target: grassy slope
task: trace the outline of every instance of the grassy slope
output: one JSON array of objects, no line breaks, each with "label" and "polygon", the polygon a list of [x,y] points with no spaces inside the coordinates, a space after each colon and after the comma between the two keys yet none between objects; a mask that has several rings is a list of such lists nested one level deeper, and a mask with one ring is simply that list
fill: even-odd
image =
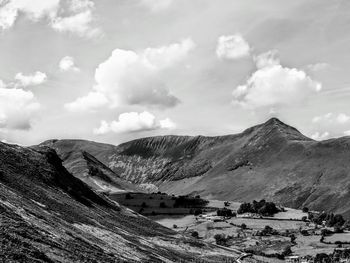
[{"label": "grassy slope", "polygon": [[95,193],[82,182],[74,177],[61,165],[61,161],[54,151],[41,147],[34,149],[24,148],[0,143],[0,259],[10,262],[173,262],[182,260],[187,261],[197,258],[202,258],[208,262],[219,262],[227,253],[209,245],[194,241],[177,235],[172,231],[157,224]]}]

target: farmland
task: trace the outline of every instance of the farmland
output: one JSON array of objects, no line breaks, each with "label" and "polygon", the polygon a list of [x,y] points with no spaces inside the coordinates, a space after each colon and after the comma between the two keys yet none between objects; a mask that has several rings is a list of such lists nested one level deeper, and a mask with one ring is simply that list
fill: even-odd
[{"label": "farmland", "polygon": [[[198,237],[201,239],[211,243],[216,243],[215,236],[220,235],[227,238],[226,246],[258,255],[264,255],[264,260],[267,260],[266,255],[269,259],[279,261],[275,255],[281,255],[290,248],[293,255],[304,256],[315,256],[319,253],[331,254],[337,246],[334,241],[350,242],[350,233],[335,234],[325,237],[325,243],[321,242],[321,231],[320,226],[301,220],[308,214],[298,210],[286,208],[284,212],[278,212],[275,216],[270,218],[266,217],[261,218],[244,215],[237,215],[237,217],[225,218],[216,216],[215,212],[207,212],[202,215],[170,216],[150,216],[150,218],[167,227],[172,228],[176,225],[175,230],[181,233],[190,234],[194,232],[198,232]],[[210,200],[207,206],[213,208],[223,208],[225,206],[223,201]],[[264,235],[260,234],[267,226],[272,228],[275,233]],[[227,207],[235,211],[239,208],[239,203],[232,202]],[[344,249],[350,245],[343,245]],[[333,243],[328,245],[327,241]],[[295,236],[294,240],[290,236]]]}]

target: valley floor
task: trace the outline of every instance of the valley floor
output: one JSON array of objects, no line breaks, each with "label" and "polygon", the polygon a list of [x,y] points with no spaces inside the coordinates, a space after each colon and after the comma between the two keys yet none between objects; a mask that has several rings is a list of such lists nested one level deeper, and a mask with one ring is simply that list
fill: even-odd
[{"label": "valley floor", "polygon": [[[291,209],[286,209],[286,211],[278,213],[272,218],[259,218],[249,215],[238,215],[238,217],[226,218],[216,216],[216,212],[207,212],[202,215],[197,216],[191,215],[180,216],[158,215],[149,217],[164,226],[171,228],[180,233],[186,235],[190,235],[197,231],[199,239],[214,244],[216,243],[215,235],[222,235],[228,238],[226,246],[242,252],[249,252],[253,254],[255,260],[266,262],[277,262],[281,261],[277,257],[273,257],[273,254],[281,254],[290,246],[292,254],[301,257],[310,256],[315,256],[321,253],[332,254],[337,247],[335,241],[350,242],[350,232],[335,234],[325,237],[324,242],[321,242],[321,228],[301,219],[308,214],[299,210]],[[263,230],[268,225],[278,233],[261,237],[258,233]],[[208,205],[209,207],[224,208],[224,201],[211,200]],[[240,204],[232,202],[228,208],[236,211]],[[289,236],[292,233],[295,237],[294,243]],[[350,248],[350,244],[341,247],[344,248]],[[309,233],[305,236],[305,230]],[[247,226],[242,229],[242,225]],[[255,256],[260,254],[265,256]]]}]

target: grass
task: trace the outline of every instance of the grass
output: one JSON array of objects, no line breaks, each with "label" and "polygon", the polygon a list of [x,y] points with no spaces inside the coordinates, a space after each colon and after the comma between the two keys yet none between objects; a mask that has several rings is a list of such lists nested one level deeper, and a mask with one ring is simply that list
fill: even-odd
[{"label": "grass", "polygon": [[275,229],[280,231],[281,230],[297,230],[301,227],[306,226],[305,222],[297,221],[284,221],[264,219],[260,219],[242,218],[233,218],[228,221],[237,225],[246,224],[248,228],[257,229],[255,230],[263,229],[266,225],[270,226]]},{"label": "grass", "polygon": [[292,249],[293,253],[298,254],[296,255],[304,256],[309,255],[314,256],[319,253],[324,253],[328,254],[333,253],[333,251],[336,246],[337,245],[332,245],[320,243],[320,236],[315,236],[317,235],[311,236],[306,236],[298,235],[296,240],[297,244],[297,245],[293,246]]},{"label": "grass", "polygon": [[330,236],[325,237],[325,241],[328,242],[335,243],[337,241],[346,242],[350,242],[350,232],[346,232],[344,233],[337,233]]}]

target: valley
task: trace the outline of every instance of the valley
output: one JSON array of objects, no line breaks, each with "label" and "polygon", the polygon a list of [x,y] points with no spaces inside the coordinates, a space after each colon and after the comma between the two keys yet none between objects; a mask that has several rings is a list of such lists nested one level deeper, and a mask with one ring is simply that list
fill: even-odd
[{"label": "valley", "polygon": [[276,262],[296,259],[300,262],[321,262],[320,258],[346,258],[350,246],[349,217],[350,192],[349,179],[350,137],[317,142],[304,136],[300,132],[276,119],[271,119],[239,134],[215,137],[165,136],[139,139],[116,146],[81,140],[50,140],[36,146],[26,147],[0,143],[0,176],[1,248],[0,257],[12,263],[17,260],[39,262],[89,262],[94,259],[98,262],[191,262],[195,260],[202,262]]},{"label": "valley", "polygon": [[[300,261],[307,262],[311,262],[319,254],[333,254],[338,251],[347,251],[347,256],[350,252],[350,229],[348,228],[341,233],[333,233],[327,234],[322,241],[324,229],[328,229],[331,233],[335,229],[327,226],[315,224],[304,218],[309,214],[302,211],[289,208],[285,208],[285,211],[278,213],[272,217],[261,217],[250,214],[243,214],[232,217],[227,217],[217,216],[217,212],[205,212],[201,215],[195,215],[173,216],[168,215],[148,216],[165,227],[171,228],[180,233],[195,236],[199,239],[214,244],[220,244],[239,251],[264,262],[282,262],[292,256]],[[225,208],[230,209],[235,212],[239,209],[240,203],[231,203],[226,207],[223,201],[210,201],[208,207],[219,209]]]}]

